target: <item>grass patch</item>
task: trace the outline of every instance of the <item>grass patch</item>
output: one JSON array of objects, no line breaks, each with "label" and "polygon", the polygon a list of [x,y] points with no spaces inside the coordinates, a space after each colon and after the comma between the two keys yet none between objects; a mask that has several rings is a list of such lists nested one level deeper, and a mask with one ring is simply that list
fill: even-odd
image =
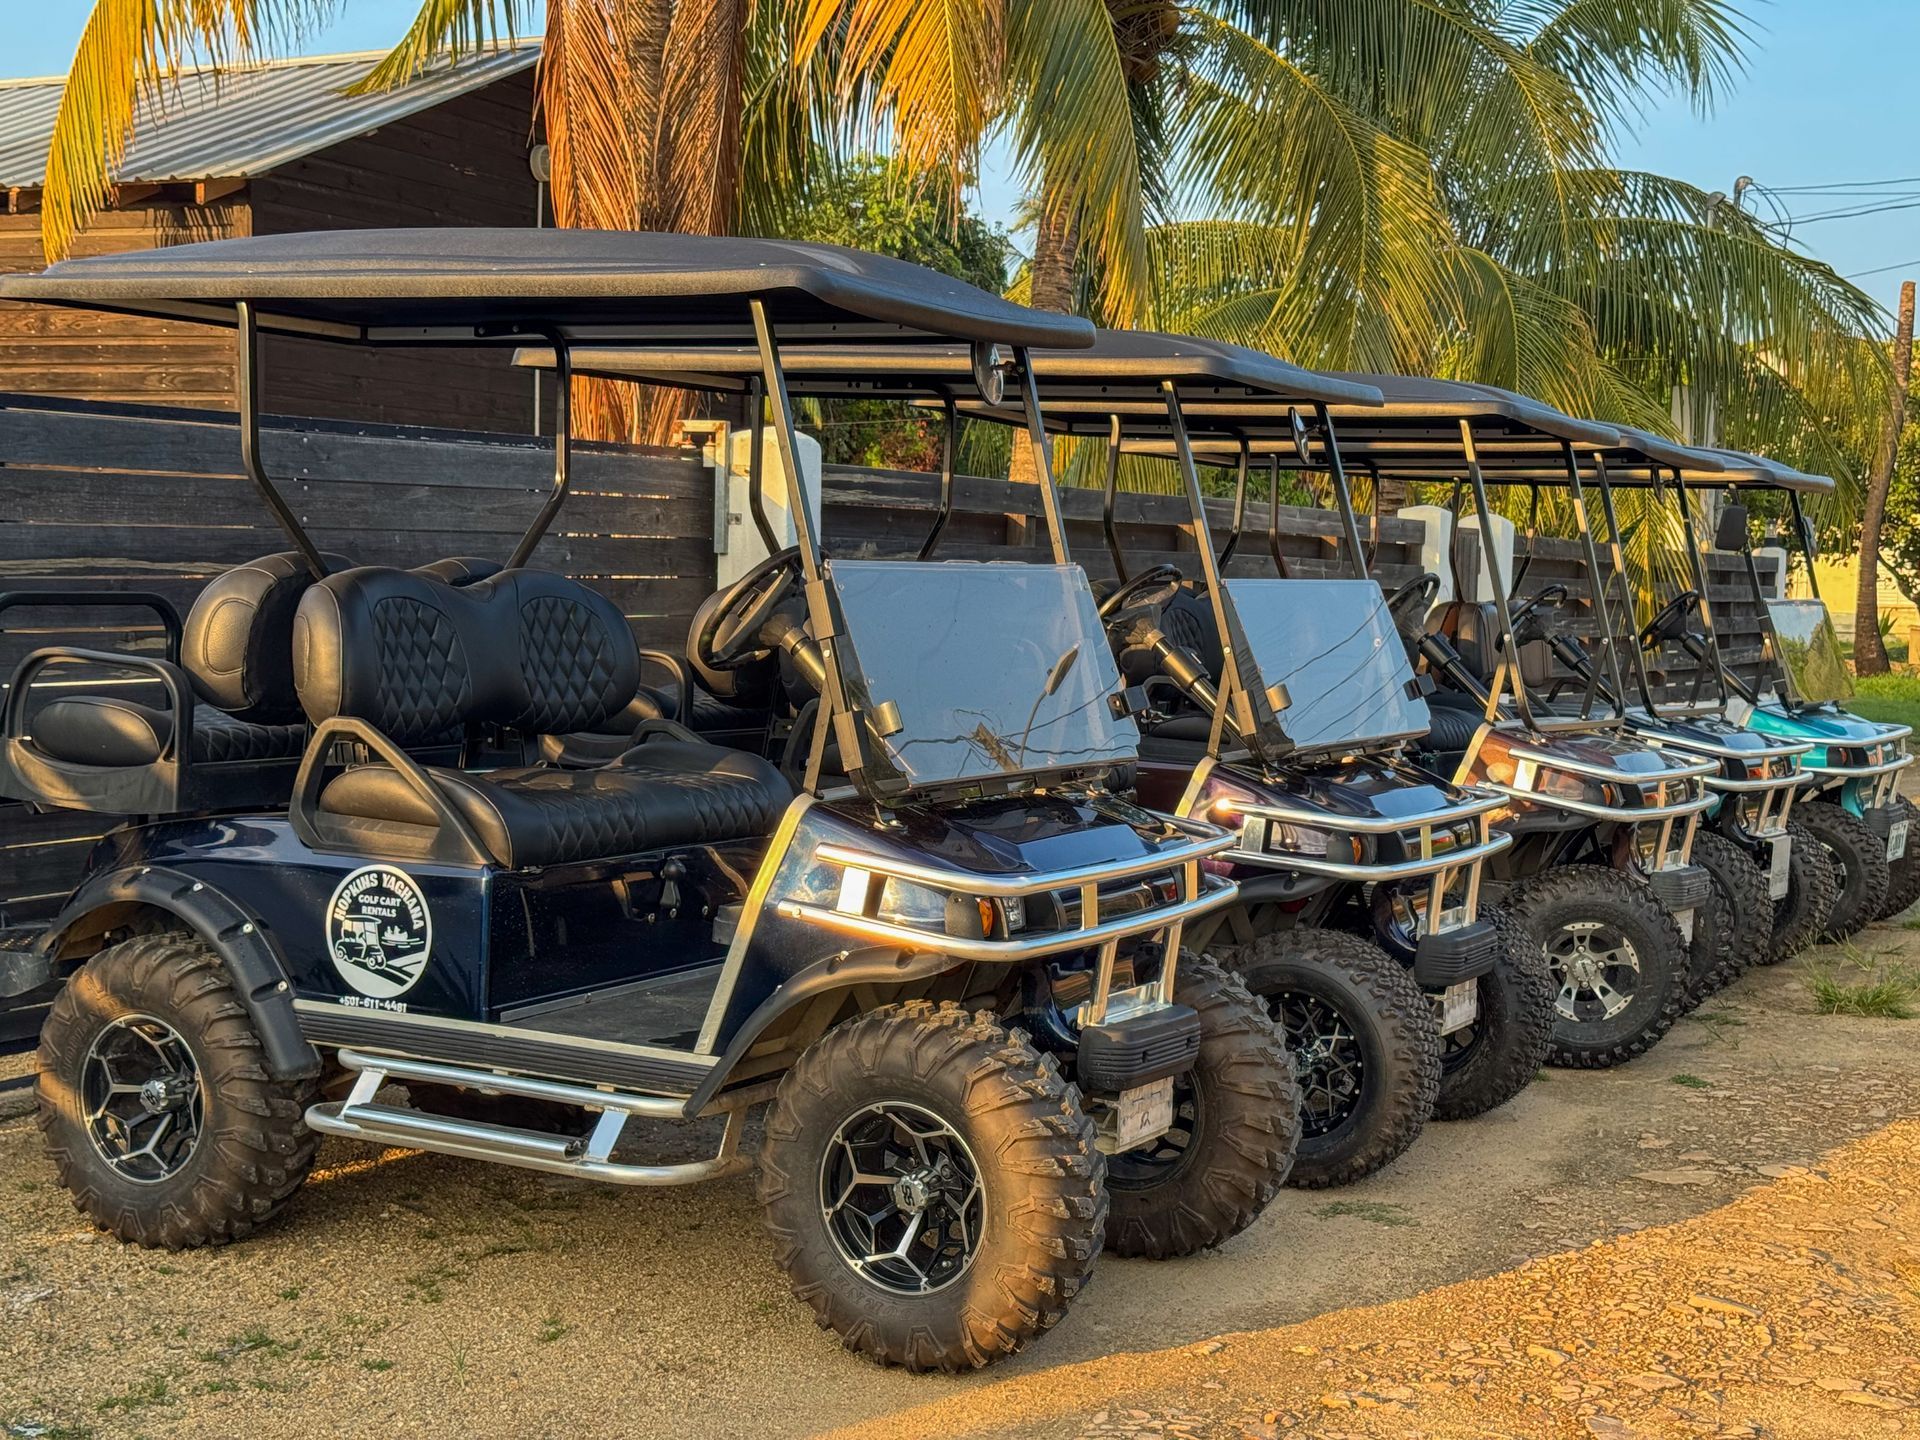
[{"label": "grass patch", "polygon": [[540,1344],[549,1344],[557,1342],[570,1332],[571,1328],[557,1318],[551,1317],[543,1321],[537,1338]]},{"label": "grass patch", "polygon": [[406,1276],[403,1281],[414,1293],[415,1297],[424,1303],[435,1304],[441,1303],[445,1297],[445,1282],[461,1277],[464,1272],[453,1266],[443,1264]]},{"label": "grass patch", "polygon": [[0,1424],[0,1436],[25,1440],[93,1440],[97,1433],[93,1426],[31,1419],[18,1419]]},{"label": "grass patch", "polygon": [[1920,729],[1920,676],[1890,675],[1856,677],[1854,698],[1846,703],[1844,708],[1867,719],[1915,726]]},{"label": "grass patch", "polygon": [[394,1368],[394,1361],[382,1358],[363,1359],[360,1363],[363,1369],[376,1373],[383,1373]]},{"label": "grass patch", "polygon": [[1335,1201],[1317,1208],[1313,1213],[1322,1220],[1348,1216],[1391,1227],[1413,1227],[1419,1223],[1404,1207],[1380,1202],[1352,1201]]},{"label": "grass patch", "polygon": [[176,1400],[170,1389],[168,1377],[164,1374],[153,1374],[120,1394],[103,1399],[96,1407],[101,1413],[121,1413],[130,1414],[143,1409],[175,1404]]},{"label": "grass patch", "polygon": [[1711,1088],[1710,1082],[1701,1077],[1688,1073],[1681,1073],[1670,1076],[1670,1083],[1686,1088],[1697,1090],[1706,1090]]},{"label": "grass patch", "polygon": [[294,1301],[299,1299],[302,1292],[301,1287],[291,1286],[281,1290],[278,1296],[284,1301]]},{"label": "grass patch", "polygon": [[1899,1020],[1913,1019],[1920,1010],[1920,977],[1903,968],[1892,969],[1863,980],[1844,979],[1829,967],[1809,972],[1805,982],[1820,1014]]}]

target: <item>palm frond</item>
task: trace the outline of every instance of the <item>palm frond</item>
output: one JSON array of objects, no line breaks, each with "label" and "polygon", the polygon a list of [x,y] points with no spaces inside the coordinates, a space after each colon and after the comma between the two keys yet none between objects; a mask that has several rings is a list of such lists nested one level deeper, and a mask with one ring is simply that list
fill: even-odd
[{"label": "palm frond", "polygon": [[1610,124],[1628,124],[1642,117],[1651,95],[1670,90],[1688,96],[1698,113],[1707,114],[1720,90],[1742,70],[1749,34],[1742,14],[1729,0],[1514,0],[1501,12],[1500,26],[1522,42],[1530,56],[1563,75]]},{"label": "palm frond", "polygon": [[370,93],[395,88],[411,80],[440,58],[456,61],[482,47],[516,39],[535,11],[534,0],[425,0],[401,39],[365,77],[350,88],[349,93]]}]

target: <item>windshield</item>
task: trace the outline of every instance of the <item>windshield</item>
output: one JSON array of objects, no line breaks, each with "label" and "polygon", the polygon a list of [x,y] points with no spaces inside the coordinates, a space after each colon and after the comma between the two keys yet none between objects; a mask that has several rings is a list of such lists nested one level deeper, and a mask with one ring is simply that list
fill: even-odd
[{"label": "windshield", "polygon": [[1853,682],[1842,655],[1838,638],[1824,602],[1816,600],[1769,600],[1768,609],[1782,652],[1778,657],[1797,698],[1811,703],[1850,699],[1855,693]]},{"label": "windshield", "polygon": [[1096,767],[1133,760],[1138,734],[1129,719],[1115,716],[1108,701],[1121,687],[1087,578],[1078,567],[1000,563],[829,560],[825,574],[838,595],[850,643],[841,650],[850,703],[864,712],[892,703],[901,728],[883,737],[867,726],[872,781],[889,790],[1035,771]]},{"label": "windshield", "polygon": [[1413,673],[1379,585],[1371,580],[1228,579],[1224,584],[1258,669],[1260,687],[1284,684],[1290,703],[1277,717],[1288,738],[1300,749],[1328,748],[1425,734],[1430,724],[1426,700],[1408,695]]}]

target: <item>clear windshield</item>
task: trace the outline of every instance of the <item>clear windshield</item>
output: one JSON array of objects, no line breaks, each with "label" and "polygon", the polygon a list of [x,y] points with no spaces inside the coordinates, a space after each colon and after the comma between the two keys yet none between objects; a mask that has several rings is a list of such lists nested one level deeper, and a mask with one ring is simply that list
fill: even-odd
[{"label": "clear windshield", "polygon": [[1132,760],[1137,750],[1137,732],[1129,719],[1114,716],[1108,701],[1121,687],[1087,578],[1079,568],[998,562],[828,561],[826,573],[838,596],[851,644],[841,650],[852,705],[868,712],[892,702],[902,728],[882,738],[868,725],[870,754],[894,767],[875,779],[919,786],[1024,772],[1100,766]]},{"label": "clear windshield", "polygon": [[1425,734],[1430,726],[1426,700],[1408,695],[1412,671],[1379,585],[1371,580],[1229,579],[1224,583],[1259,672],[1260,687],[1285,684],[1290,702],[1277,718],[1298,749],[1327,748]]},{"label": "clear windshield", "polygon": [[1840,701],[1851,698],[1855,692],[1852,679],[1842,655],[1839,640],[1824,602],[1816,600],[1769,600],[1768,609],[1782,652],[1778,657],[1798,698],[1808,702]]}]

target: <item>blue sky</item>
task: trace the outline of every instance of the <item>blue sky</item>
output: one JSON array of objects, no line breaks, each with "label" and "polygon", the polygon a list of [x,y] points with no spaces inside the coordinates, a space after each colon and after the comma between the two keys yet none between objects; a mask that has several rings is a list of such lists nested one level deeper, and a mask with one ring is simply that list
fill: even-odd
[{"label": "blue sky", "polygon": [[[1657,105],[1621,149],[1620,164],[1669,174],[1712,190],[1729,190],[1742,174],[1771,189],[1920,177],[1920,95],[1912,74],[1920,48],[1920,3],[1903,0],[1742,0],[1755,32],[1749,67],[1706,120],[1681,102]],[[1868,216],[1820,221],[1795,227],[1795,239],[1890,306],[1902,277],[1920,274],[1920,207]],[[13,77],[63,72],[91,4],[90,0],[28,0],[0,22],[0,68]],[[312,50],[372,49],[393,43],[417,7],[414,0],[342,0],[343,17],[310,44]],[[992,155],[982,185],[982,206],[993,218],[1008,219],[1016,191]],[[1850,206],[1847,196],[1779,195],[1788,213],[1807,215]],[[1920,178],[1907,189],[1920,199]]]}]

